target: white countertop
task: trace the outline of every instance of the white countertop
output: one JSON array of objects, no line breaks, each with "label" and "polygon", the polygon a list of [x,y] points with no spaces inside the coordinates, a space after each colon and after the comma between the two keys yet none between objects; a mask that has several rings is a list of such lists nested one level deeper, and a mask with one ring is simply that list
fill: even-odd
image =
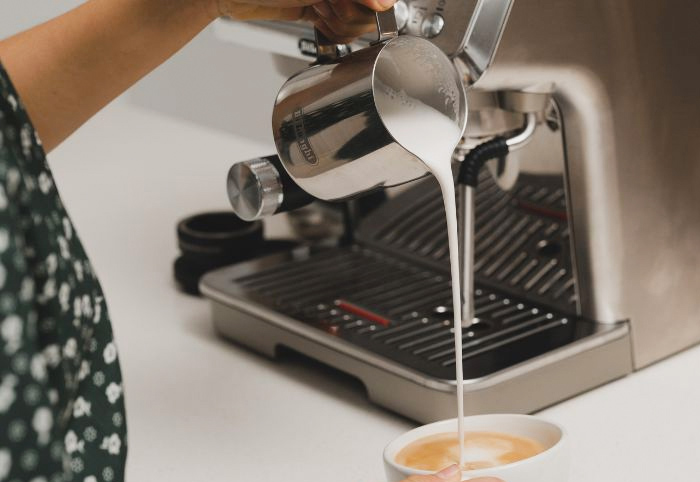
[{"label": "white countertop", "polygon": [[[231,161],[271,153],[273,148],[140,109],[120,100],[111,105],[48,157],[64,199],[101,279],[111,311],[124,372],[129,433],[128,481],[132,482],[267,481],[382,482],[381,452],[385,444],[413,424],[369,403],[350,383],[336,380],[322,368],[300,361],[279,364],[218,338],[213,331],[206,301],[181,294],[174,287],[171,265],[177,254],[175,226],[178,219],[195,212],[227,208],[224,183]],[[700,348],[694,348],[638,373],[548,409],[541,414],[565,426],[575,447],[571,482],[700,481]]]}]

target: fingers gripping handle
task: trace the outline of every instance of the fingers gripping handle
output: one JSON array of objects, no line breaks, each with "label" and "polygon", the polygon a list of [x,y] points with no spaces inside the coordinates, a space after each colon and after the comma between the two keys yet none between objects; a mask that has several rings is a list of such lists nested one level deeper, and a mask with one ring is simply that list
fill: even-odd
[{"label": "fingers gripping handle", "polygon": [[339,57],[339,46],[326,37],[318,28],[315,28],[315,33],[317,49],[317,61],[322,62],[331,61]]},{"label": "fingers gripping handle", "polygon": [[[387,41],[398,36],[398,28],[393,6],[389,9],[381,12],[376,12],[376,21],[378,37],[374,44]],[[340,56],[339,52],[341,51],[340,46],[332,41],[324,34],[315,27],[315,33],[317,49],[317,61],[324,62],[335,60]]]}]

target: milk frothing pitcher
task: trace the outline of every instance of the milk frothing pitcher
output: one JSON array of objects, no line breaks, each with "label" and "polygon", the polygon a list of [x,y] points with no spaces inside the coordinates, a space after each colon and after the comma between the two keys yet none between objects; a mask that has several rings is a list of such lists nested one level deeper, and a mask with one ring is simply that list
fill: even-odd
[{"label": "milk frothing pitcher", "polygon": [[375,95],[395,95],[406,101],[397,103],[398,115],[409,115],[411,106],[420,103],[433,109],[463,132],[466,123],[467,109],[466,97],[460,75],[451,60],[430,41],[416,37],[398,35],[394,11],[377,12],[378,39],[368,47],[346,55],[337,55],[338,49],[318,35],[318,62],[286,81],[278,94],[273,112],[272,127],[278,154],[286,170],[299,186],[313,196],[330,201],[343,199],[378,188],[398,185],[421,177],[428,173],[427,167],[392,134],[392,118],[377,105]]}]

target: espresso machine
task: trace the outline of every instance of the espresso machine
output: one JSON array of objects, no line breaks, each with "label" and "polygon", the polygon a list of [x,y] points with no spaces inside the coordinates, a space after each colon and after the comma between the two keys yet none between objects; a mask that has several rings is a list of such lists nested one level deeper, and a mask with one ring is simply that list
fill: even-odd
[{"label": "espresso machine", "polygon": [[[509,149],[499,152],[475,175],[479,182],[473,190],[460,189],[462,244],[474,256],[461,256],[472,314],[464,323],[463,354],[454,353],[446,228],[441,196],[435,179],[424,177],[405,185],[357,223],[343,243],[311,245],[208,273],[199,288],[211,302],[213,321],[219,333],[272,358],[283,348],[299,352],[360,379],[372,401],[422,423],[455,416],[455,363],[464,364],[466,413],[532,412],[641,369],[700,341],[700,141],[699,38],[694,20],[700,13],[700,3],[678,1],[596,0],[581,2],[570,0],[402,0],[394,7],[399,33],[426,38],[451,58],[467,89],[468,119],[464,137],[454,156],[455,169],[496,140]],[[240,163],[232,173],[238,209],[252,219],[305,205],[312,199],[272,156]],[[317,54],[312,27],[286,23],[259,23],[254,28],[286,37],[299,47],[298,57]]]}]

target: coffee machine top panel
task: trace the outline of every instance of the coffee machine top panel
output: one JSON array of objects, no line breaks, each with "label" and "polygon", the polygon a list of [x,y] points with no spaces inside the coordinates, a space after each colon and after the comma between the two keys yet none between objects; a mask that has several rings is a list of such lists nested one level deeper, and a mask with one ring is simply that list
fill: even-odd
[{"label": "coffee machine top panel", "polygon": [[397,8],[397,19],[402,33],[428,38],[450,56],[456,55],[464,49],[471,19],[477,5],[477,0],[399,0]]}]

